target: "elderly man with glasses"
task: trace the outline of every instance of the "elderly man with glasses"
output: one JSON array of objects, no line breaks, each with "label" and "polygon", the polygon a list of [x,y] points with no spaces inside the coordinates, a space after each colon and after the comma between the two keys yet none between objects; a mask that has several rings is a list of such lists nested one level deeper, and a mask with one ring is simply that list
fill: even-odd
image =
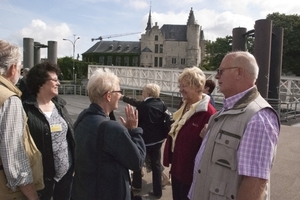
[{"label": "elderly man with glasses", "polygon": [[249,53],[240,51],[227,54],[222,61],[215,78],[218,80],[219,87],[225,98],[224,101],[223,109],[211,117],[204,135],[203,143],[196,157],[195,161],[193,182],[189,194],[189,198],[193,200],[236,199],[237,200],[263,200],[270,199],[269,188],[270,171],[275,157],[279,133],[280,125],[279,118],[274,109],[260,95],[255,84],[258,74],[259,69],[255,57]]}]

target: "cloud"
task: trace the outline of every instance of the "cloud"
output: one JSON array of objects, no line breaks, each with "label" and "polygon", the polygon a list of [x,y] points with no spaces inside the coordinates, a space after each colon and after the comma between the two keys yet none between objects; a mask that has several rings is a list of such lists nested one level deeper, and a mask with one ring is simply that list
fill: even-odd
[{"label": "cloud", "polygon": [[[56,24],[47,24],[43,21],[39,19],[33,19],[29,25],[23,28],[17,33],[15,37],[20,38],[33,38],[35,42],[39,42],[43,44],[47,45],[48,41],[56,41],[60,44],[62,44],[62,39],[65,38],[71,37],[72,39],[72,32],[68,25],[66,23]],[[68,52],[69,47],[65,45],[58,45],[58,52]],[[41,50],[41,58],[46,57],[47,57],[47,53],[46,48],[45,50]],[[18,41],[19,45],[23,47],[23,41]],[[67,45],[71,46],[73,45],[69,44]],[[69,54],[67,55],[73,55],[71,54],[73,53]],[[60,57],[60,55],[57,56]]]},{"label": "cloud", "polygon": [[129,7],[132,7],[136,10],[144,9],[145,8],[149,8],[149,6],[147,2],[142,0],[130,0],[129,3]]},{"label": "cloud", "polygon": [[[207,9],[197,10],[194,9],[194,13],[196,21],[203,28],[204,32],[205,39],[214,40],[218,37],[222,37],[223,38],[228,35],[232,35],[232,29],[238,27],[245,27],[249,30],[253,29],[255,21],[250,17],[238,14],[233,13],[228,11],[220,13],[215,12],[217,11]],[[165,24],[173,24],[184,25],[187,23],[189,12],[183,12],[178,13],[170,12],[165,13],[161,13],[153,12],[152,14],[152,18],[153,26],[157,22],[159,27],[161,27]],[[145,27],[148,19],[148,15],[143,16],[143,23]]]},{"label": "cloud", "polygon": [[[253,29],[255,21],[252,18],[237,14],[234,14],[230,12],[224,12],[219,14],[217,13],[212,13],[210,14],[209,23],[205,22],[204,22],[202,26],[201,21],[199,22],[202,27],[204,30],[204,34],[206,39],[210,40],[214,40],[218,37],[222,37],[223,38],[228,35],[232,35],[232,29],[238,27],[243,27],[248,29],[246,30],[250,30]],[[201,10],[200,13],[201,15]]]}]

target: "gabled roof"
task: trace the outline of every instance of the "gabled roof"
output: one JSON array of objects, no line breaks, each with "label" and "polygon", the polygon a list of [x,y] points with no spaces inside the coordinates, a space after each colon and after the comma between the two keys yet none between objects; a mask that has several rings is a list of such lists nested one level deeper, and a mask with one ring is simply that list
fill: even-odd
[{"label": "gabled roof", "polygon": [[83,53],[83,54],[96,53],[139,53],[140,51],[140,42],[132,41],[117,41],[113,40],[115,41],[100,41],[93,45],[90,49]]},{"label": "gabled roof", "polygon": [[147,46],[141,51],[144,52],[152,52]]},{"label": "gabled roof", "polygon": [[186,37],[187,30],[187,26],[185,25],[170,25],[166,24],[168,25],[163,25],[160,30],[164,35],[166,40],[183,41],[187,41],[187,35]]}]

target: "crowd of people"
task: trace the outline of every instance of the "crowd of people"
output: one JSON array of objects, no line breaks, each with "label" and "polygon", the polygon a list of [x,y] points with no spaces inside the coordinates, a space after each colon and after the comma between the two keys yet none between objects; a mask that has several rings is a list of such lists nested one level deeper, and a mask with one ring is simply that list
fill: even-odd
[{"label": "crowd of people", "polygon": [[[173,114],[174,121],[167,136],[163,132],[164,116],[167,106],[160,98],[160,86],[154,83],[146,84],[142,89],[142,99],[137,99],[123,95],[120,86],[120,79],[111,71],[98,70],[89,78],[87,88],[90,105],[80,113],[76,121],[72,122],[66,108],[66,101],[58,95],[60,69],[55,63],[43,62],[25,70],[18,89],[16,85],[20,78],[22,66],[20,48],[4,40],[0,41],[0,199],[15,200],[71,200],[120,200],[143,199],[132,192],[142,190],[143,167],[152,172],[152,190],[148,193],[159,200],[163,195],[163,189],[166,180],[171,182],[173,200],[207,200],[224,199],[253,200],[270,199],[269,181],[271,168],[275,158],[280,128],[279,118],[276,112],[259,93],[255,84],[259,71],[255,57],[251,53],[239,51],[228,53],[223,59],[215,77],[220,91],[224,96],[223,108],[217,112],[212,94],[216,86],[215,81],[207,80],[202,70],[195,66],[184,69],[178,78],[178,87],[183,99],[178,109]],[[112,112],[117,109],[120,100],[127,103],[124,117],[120,117],[119,123]],[[171,181],[164,172],[164,166],[170,168]],[[160,154],[164,143],[163,156]]]}]

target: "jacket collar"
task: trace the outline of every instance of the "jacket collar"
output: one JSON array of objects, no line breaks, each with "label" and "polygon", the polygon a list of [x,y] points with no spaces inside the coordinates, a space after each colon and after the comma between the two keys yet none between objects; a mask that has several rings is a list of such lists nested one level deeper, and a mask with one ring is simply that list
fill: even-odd
[{"label": "jacket collar", "polygon": [[244,108],[250,104],[250,102],[254,101],[259,95],[259,93],[257,87],[255,86],[240,99],[235,103],[232,109],[239,109]]},{"label": "jacket collar", "polygon": [[[60,106],[63,107],[66,105],[66,101],[60,97],[58,96],[56,96],[52,98],[52,102],[55,103],[55,104]],[[24,103],[31,105],[37,105],[37,103],[36,96],[32,95],[30,95],[26,101]]]},{"label": "jacket collar", "polygon": [[0,84],[1,84],[17,95],[19,97],[21,97],[22,93],[14,84],[5,78],[1,75],[0,76]]}]

